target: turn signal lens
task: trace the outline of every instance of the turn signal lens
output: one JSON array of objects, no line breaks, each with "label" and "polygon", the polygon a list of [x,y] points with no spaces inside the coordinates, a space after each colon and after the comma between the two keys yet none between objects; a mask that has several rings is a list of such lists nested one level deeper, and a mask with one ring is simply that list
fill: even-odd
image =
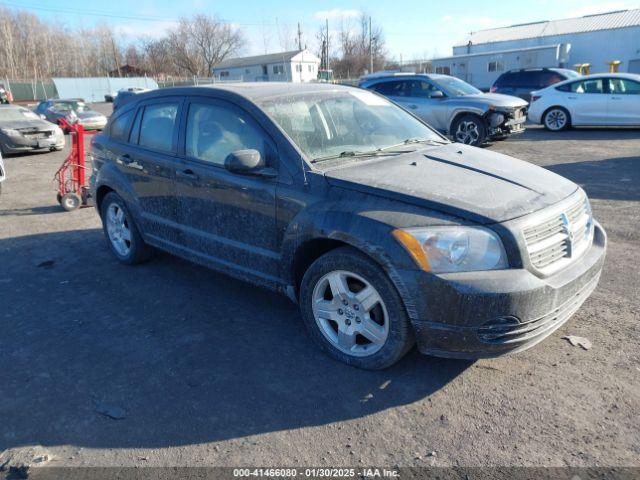
[{"label": "turn signal lens", "polygon": [[403,230],[396,229],[391,233],[408,252],[413,258],[423,271],[430,271],[431,269],[425,253],[419,241],[411,234]]}]

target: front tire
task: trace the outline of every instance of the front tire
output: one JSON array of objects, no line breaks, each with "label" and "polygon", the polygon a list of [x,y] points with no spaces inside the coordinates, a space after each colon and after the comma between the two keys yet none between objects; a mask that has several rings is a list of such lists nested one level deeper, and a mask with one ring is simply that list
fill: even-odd
[{"label": "front tire", "polygon": [[303,278],[300,289],[300,304],[303,319],[312,338],[330,356],[344,363],[368,370],[376,370],[388,367],[400,360],[413,345],[414,340],[408,317],[401,299],[393,284],[381,267],[353,248],[341,247],[322,256],[309,267]]},{"label": "front tire", "polygon": [[487,129],[484,121],[476,115],[470,114],[462,116],[454,122],[452,129],[454,141],[474,146],[481,146],[486,141],[487,135]]},{"label": "front tire", "polygon": [[104,197],[101,207],[101,217],[103,225],[103,229],[109,248],[114,255],[121,263],[129,265],[140,263],[150,258],[152,251],[142,238],[130,212],[123,199],[114,192],[110,192]]},{"label": "front tire", "polygon": [[571,124],[571,118],[569,113],[564,107],[552,107],[543,114],[542,121],[545,128],[549,131],[553,131],[555,132],[565,130],[569,128]]}]

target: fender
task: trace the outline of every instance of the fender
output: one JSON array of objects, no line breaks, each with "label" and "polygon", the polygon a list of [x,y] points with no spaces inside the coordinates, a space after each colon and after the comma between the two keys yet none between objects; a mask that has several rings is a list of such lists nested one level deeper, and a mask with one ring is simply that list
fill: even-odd
[{"label": "fender", "polygon": [[[416,270],[417,266],[406,250],[395,240],[391,233],[393,229],[403,226],[443,224],[441,213],[431,218],[423,208],[418,212],[411,206],[399,202],[362,195],[362,201],[354,200],[354,192],[349,192],[350,200],[323,202],[304,208],[289,224],[284,235],[282,247],[282,258],[290,260],[284,263],[281,275],[287,286],[287,293],[292,300],[297,301],[296,269],[297,254],[304,244],[318,239],[336,240],[351,246],[373,259],[387,274],[396,288],[405,305],[409,316],[413,320],[418,320],[418,315],[414,301],[400,274],[401,270]],[[337,197],[339,189],[334,189]]]}]

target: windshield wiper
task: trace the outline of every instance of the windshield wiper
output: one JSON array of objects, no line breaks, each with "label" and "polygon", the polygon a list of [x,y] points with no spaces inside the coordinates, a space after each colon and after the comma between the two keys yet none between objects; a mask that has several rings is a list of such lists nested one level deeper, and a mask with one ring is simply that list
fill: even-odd
[{"label": "windshield wiper", "polygon": [[451,142],[430,139],[409,138],[402,142],[397,144],[381,148],[376,151],[384,151],[406,145],[416,144],[423,143],[437,145],[445,145]]},{"label": "windshield wiper", "polygon": [[378,150],[359,152],[361,151],[344,151],[338,154],[321,157],[314,158],[311,163],[321,162],[322,161],[341,158],[350,157],[365,157],[376,156],[381,155],[382,151],[378,149]]},{"label": "windshield wiper", "polygon": [[437,145],[444,145],[451,142],[429,139],[409,138],[400,143],[397,144],[379,148],[375,150],[367,151],[344,151],[340,153],[323,157],[318,157],[311,160],[311,163],[322,162],[320,161],[349,157],[369,157],[395,155],[398,155],[412,152],[409,150],[393,150],[391,149],[408,145],[423,143]]}]

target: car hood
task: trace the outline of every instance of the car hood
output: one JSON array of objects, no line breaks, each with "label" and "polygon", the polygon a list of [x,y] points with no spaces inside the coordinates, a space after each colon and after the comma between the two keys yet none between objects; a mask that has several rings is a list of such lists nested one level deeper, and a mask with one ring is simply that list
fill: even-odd
[{"label": "car hood", "polygon": [[502,154],[457,143],[452,143],[445,146],[425,149],[410,153],[369,162],[352,164],[324,172],[330,185],[394,199],[421,206],[483,224],[502,222],[528,214],[556,203],[576,191],[577,185],[567,179],[535,165]]},{"label": "car hood", "polygon": [[46,130],[51,129],[55,126],[53,124],[47,121],[38,119],[27,119],[19,121],[0,121],[0,128],[9,129],[15,129],[19,130],[24,129],[44,129]]},{"label": "car hood", "polygon": [[479,94],[466,95],[458,97],[453,97],[452,100],[467,103],[472,103],[486,105],[491,105],[497,107],[509,107],[514,108],[527,106],[529,104],[522,99],[514,96],[492,93],[481,93]]}]

